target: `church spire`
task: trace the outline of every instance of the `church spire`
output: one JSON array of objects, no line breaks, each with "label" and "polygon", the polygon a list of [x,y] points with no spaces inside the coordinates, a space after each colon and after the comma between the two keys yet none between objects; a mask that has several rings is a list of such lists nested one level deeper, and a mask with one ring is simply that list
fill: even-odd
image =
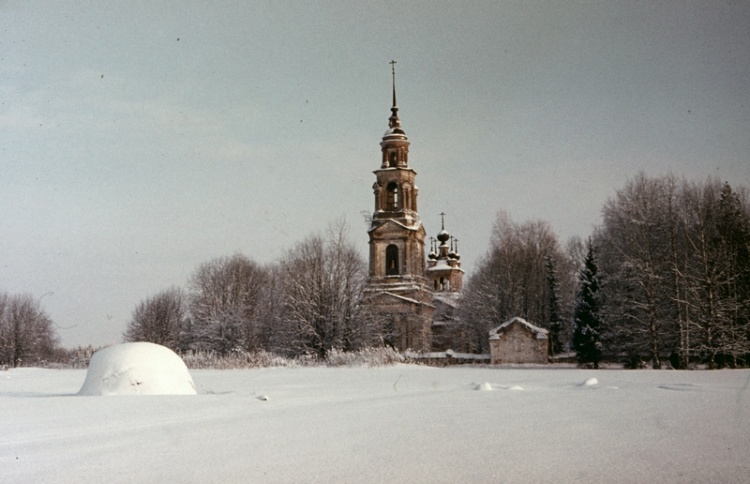
[{"label": "church spire", "polygon": [[381,168],[408,168],[408,151],[409,141],[402,127],[398,114],[395,79],[395,67],[396,61],[392,60],[390,63],[392,67],[392,96],[393,98],[391,110],[392,113],[389,119],[389,128],[385,133],[381,142],[381,146],[383,155]]},{"label": "church spire", "polygon": [[401,125],[400,120],[398,117],[398,110],[396,94],[395,73],[395,67],[396,61],[392,60],[390,63],[392,67],[392,96],[393,98],[391,112],[392,110],[392,114],[389,120],[389,128],[400,128]]}]

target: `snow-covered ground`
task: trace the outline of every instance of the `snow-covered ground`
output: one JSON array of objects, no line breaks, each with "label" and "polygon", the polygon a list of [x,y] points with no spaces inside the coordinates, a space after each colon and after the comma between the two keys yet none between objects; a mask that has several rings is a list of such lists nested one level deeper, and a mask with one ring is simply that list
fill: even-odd
[{"label": "snow-covered ground", "polygon": [[213,483],[252,482],[638,482],[748,482],[750,478],[750,370],[696,372],[462,367],[440,368],[400,365],[386,368],[338,368],[316,367],[191,372],[198,396],[76,396],[86,377],[86,370],[17,369],[0,372],[0,481],[5,483],[84,482],[190,482]]}]

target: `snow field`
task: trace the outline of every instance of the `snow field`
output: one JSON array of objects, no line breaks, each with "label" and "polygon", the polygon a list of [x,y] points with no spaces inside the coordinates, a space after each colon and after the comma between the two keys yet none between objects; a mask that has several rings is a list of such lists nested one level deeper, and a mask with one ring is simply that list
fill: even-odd
[{"label": "snow field", "polygon": [[442,368],[401,365],[383,368],[273,368],[253,370],[192,370],[197,396],[74,397],[85,378],[85,370],[18,369],[0,373],[0,466],[3,482],[541,482],[746,482],[750,467],[750,370],[699,372],[450,367]]}]

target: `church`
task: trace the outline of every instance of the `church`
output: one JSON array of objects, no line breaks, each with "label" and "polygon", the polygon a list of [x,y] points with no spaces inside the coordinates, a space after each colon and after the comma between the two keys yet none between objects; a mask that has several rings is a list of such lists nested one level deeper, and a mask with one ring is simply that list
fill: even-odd
[{"label": "church", "polygon": [[461,267],[456,240],[445,229],[445,219],[442,213],[442,227],[436,238],[430,238],[430,253],[425,255],[426,230],[418,213],[418,188],[416,184],[416,172],[409,164],[409,141],[399,119],[395,80],[395,62],[391,62],[393,81],[393,98],[388,127],[380,143],[382,155],[379,168],[374,171],[376,179],[373,186],[374,210],[369,229],[369,271],[365,299],[371,312],[383,322],[385,343],[401,351],[409,349],[419,351],[441,351],[451,348],[450,327],[456,320],[456,312],[462,288],[464,272]]}]

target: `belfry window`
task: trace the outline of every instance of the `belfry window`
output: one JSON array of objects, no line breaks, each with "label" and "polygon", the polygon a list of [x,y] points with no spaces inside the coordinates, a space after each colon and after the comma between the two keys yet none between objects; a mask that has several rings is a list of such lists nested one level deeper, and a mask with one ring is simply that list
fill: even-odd
[{"label": "belfry window", "polygon": [[400,275],[399,267],[398,246],[391,244],[386,247],[386,275],[389,276]]},{"label": "belfry window", "polygon": [[392,167],[396,167],[397,165],[397,152],[393,151],[389,153],[389,166]]},{"label": "belfry window", "polygon": [[398,184],[394,182],[390,182],[387,187],[387,197],[386,210],[390,211],[399,209],[399,195]]}]

